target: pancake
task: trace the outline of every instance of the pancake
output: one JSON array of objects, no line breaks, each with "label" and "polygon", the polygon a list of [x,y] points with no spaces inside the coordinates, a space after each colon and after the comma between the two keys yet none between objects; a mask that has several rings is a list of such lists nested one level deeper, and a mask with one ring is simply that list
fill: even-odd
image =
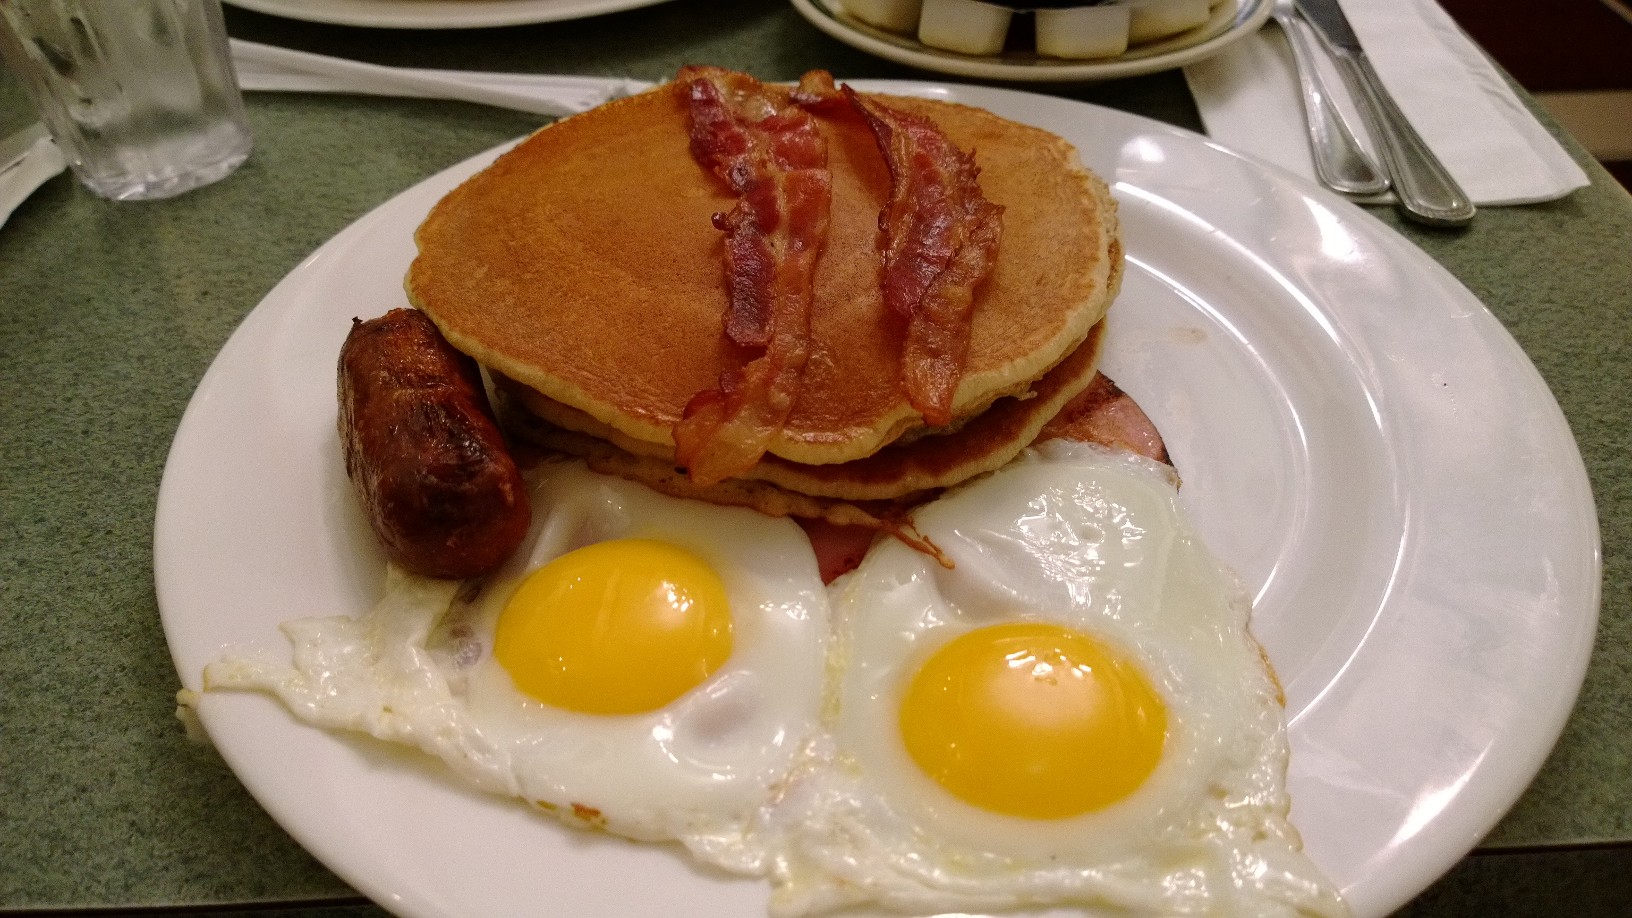
[{"label": "pancake", "polygon": [[629,453],[600,438],[560,428],[535,418],[513,428],[528,446],[584,459],[590,469],[647,485],[663,494],[720,505],[747,507],[770,516],[815,519],[842,526],[855,526],[894,533],[914,545],[910,516],[911,509],[934,495],[935,491],[914,492],[889,501],[848,501],[809,495],[761,481],[739,478],[703,485],[695,484],[683,471],[658,458]]},{"label": "pancake", "polygon": [[[1091,330],[1087,340],[1032,385],[1022,396],[1006,396],[953,431],[890,444],[868,457],[841,464],[811,465],[768,456],[741,477],[813,497],[852,501],[879,501],[951,486],[1004,465],[1038,437],[1046,424],[1060,425],[1059,413],[1093,382],[1103,327],[1102,322]],[[648,459],[671,474],[674,466],[672,450],[628,438],[586,414],[546,398],[508,379],[495,379],[507,429],[534,444],[581,454],[587,449],[574,438],[559,437],[560,430],[603,440],[618,450]],[[532,418],[549,425],[542,429]]]},{"label": "pancake", "polygon": [[[841,551],[853,552],[853,561],[859,561],[870,538],[854,531],[885,532],[951,566],[944,554],[912,526],[914,508],[944,492],[945,488],[926,488],[902,493],[889,500],[853,500],[816,496],[761,480],[737,478],[706,485],[695,484],[678,468],[659,457],[631,453],[600,437],[556,426],[521,407],[511,388],[501,388],[500,416],[524,453],[534,448],[581,458],[595,471],[639,482],[665,494],[717,504],[747,507],[768,515],[794,517],[807,529],[822,556],[824,543]],[[1095,371],[1086,386],[1065,402],[1024,447],[1057,438],[1088,442],[1125,450],[1172,465],[1161,434],[1139,405],[1108,378]],[[848,567],[823,573],[826,581]]]},{"label": "pancake", "polygon": [[[419,252],[404,283],[411,302],[431,316],[450,342],[489,368],[635,441],[672,449],[671,429],[694,394],[714,387],[737,358],[721,332],[726,300],[720,233],[710,218],[733,207],[733,195],[693,159],[688,147],[688,116],[678,95],[665,86],[545,126],[439,202],[415,234]],[[987,199],[1005,208],[997,263],[977,294],[968,361],[953,403],[954,418],[972,417],[1002,397],[1017,395],[1078,347],[1108,307],[1120,275],[1115,206],[1102,181],[1080,166],[1074,149],[1052,134],[973,108],[945,102],[892,97],[889,103],[931,118],[981,165],[980,185]],[[843,464],[868,456],[924,423],[899,388],[901,328],[880,302],[877,218],[890,185],[887,169],[869,130],[857,117],[819,116],[833,176],[833,211],[827,244],[816,268],[811,350],[799,399],[768,454],[805,465]]]}]

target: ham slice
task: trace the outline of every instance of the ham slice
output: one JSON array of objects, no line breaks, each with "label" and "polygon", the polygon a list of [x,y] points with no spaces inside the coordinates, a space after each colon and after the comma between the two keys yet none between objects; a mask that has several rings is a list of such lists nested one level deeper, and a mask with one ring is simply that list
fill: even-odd
[{"label": "ham slice", "polygon": [[[1089,386],[1065,406],[1043,429],[1034,442],[1038,443],[1057,438],[1087,442],[1129,451],[1168,465],[1172,463],[1160,432],[1138,404],[1108,377],[1097,373]],[[805,519],[799,520],[813,547],[824,582],[828,583],[858,566],[881,532],[890,532],[910,545],[935,557],[944,565],[950,567],[952,563],[931,542],[910,528],[910,508],[902,507],[900,511],[905,521],[904,530],[916,536],[917,542],[901,536],[902,530],[882,530],[878,527]]]}]

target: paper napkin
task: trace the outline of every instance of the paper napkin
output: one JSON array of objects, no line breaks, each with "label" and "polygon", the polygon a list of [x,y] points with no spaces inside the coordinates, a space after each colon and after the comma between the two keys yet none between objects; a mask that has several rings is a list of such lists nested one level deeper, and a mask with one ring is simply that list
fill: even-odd
[{"label": "paper napkin", "polygon": [[[1343,0],[1342,4],[1373,65],[1403,112],[1472,200],[1479,205],[1525,204],[1556,199],[1590,183],[1586,175],[1522,103],[1496,68],[1434,0]],[[1208,134],[1217,141],[1310,178],[1315,178],[1290,51],[1278,27],[1271,26],[1184,70]],[[1354,112],[1334,69],[1329,69],[1327,83],[1342,108]],[[1375,149],[1358,118],[1350,117],[1365,146]]]}]

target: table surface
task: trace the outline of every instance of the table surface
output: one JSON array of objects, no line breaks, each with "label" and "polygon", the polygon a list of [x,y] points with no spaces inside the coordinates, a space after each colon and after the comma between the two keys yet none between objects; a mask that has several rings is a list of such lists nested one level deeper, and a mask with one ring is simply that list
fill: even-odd
[{"label": "table surface", "polygon": [[[165,647],[152,582],[152,528],[159,480],[171,438],[192,392],[218,350],[248,311],[308,253],[373,207],[452,163],[537,127],[535,117],[455,102],[252,93],[247,102],[257,146],[248,164],[225,182],[164,203],[118,204],[99,200],[64,175],[44,185],[0,231],[0,615],[6,634],[0,645],[0,911],[243,906],[341,916],[381,915],[299,848],[250,798],[212,749],[189,741],[172,713],[178,680]],[[1620,914],[1632,870],[1632,438],[1632,199],[1566,137],[1594,184],[1557,203],[1485,210],[1466,232],[1431,231],[1405,224],[1386,208],[1373,211],[1451,271],[1504,323],[1550,384],[1579,442],[1601,517],[1605,573],[1599,639],[1576,710],[1538,778],[1473,856],[1405,910],[1412,915],[1544,913],[1566,901],[1572,914]],[[655,6],[573,22],[443,33],[357,29],[289,21],[228,8],[229,31],[237,37],[391,64],[665,79],[684,63],[710,62],[781,80],[821,66],[843,77],[934,78],[854,51],[813,29],[783,0],[676,0]],[[1027,87],[1199,129],[1199,119],[1179,73],[1071,87]],[[25,109],[15,82],[0,76],[0,136],[21,123]]]}]

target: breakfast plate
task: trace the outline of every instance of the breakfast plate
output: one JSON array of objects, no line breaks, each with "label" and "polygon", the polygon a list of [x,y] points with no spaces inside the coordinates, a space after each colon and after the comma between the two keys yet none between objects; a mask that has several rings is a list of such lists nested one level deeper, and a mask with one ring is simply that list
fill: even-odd
[{"label": "breakfast plate", "polygon": [[1118,57],[1093,60],[1071,60],[1044,56],[1028,50],[1007,50],[997,56],[977,56],[931,47],[911,36],[878,29],[846,13],[841,0],[790,0],[797,11],[816,27],[841,42],[891,61],[939,73],[980,79],[1033,82],[1085,82],[1137,76],[1184,66],[1217,53],[1230,44],[1258,30],[1270,16],[1273,0],[1225,0],[1212,6],[1208,22],[1177,35],[1133,47]]},{"label": "breakfast plate", "polygon": [[413,29],[442,29],[495,27],[560,21],[594,16],[657,4],[667,0],[225,0],[229,4],[260,13],[313,22],[370,27]]},{"label": "breakfast plate", "polygon": [[[1072,141],[1117,196],[1128,262],[1122,292],[1111,310],[1102,366],[1156,421],[1183,477],[1182,500],[1203,537],[1255,592],[1253,628],[1284,684],[1289,725],[1291,814],[1308,850],[1363,918],[1391,913],[1469,851],[1520,795],[1550,751],[1576,699],[1596,629],[1600,559],[1594,506],[1578,450],[1547,386],[1510,336],[1473,295],[1421,251],[1348,201],[1181,130],[1117,111],[1009,90],[909,82],[858,82],[857,87],[955,100],[1051,130]],[[450,168],[393,198],[323,245],[276,286],[235,331],[201,382],[176,434],[160,489],[155,528],[155,582],[166,636],[184,687],[198,691],[203,667],[231,648],[288,653],[277,624],[290,618],[361,614],[381,592],[383,561],[345,480],[335,428],[335,360],[352,318],[403,305],[401,279],[414,252],[412,230],[439,198],[494,158],[496,149]],[[259,693],[208,693],[197,700],[197,715],[224,759],[270,814],[331,870],[382,906],[409,918],[535,914],[541,901],[560,914],[763,917],[769,887],[696,867],[676,852],[566,828],[522,805],[464,788],[433,760],[373,740],[309,729]]]}]

